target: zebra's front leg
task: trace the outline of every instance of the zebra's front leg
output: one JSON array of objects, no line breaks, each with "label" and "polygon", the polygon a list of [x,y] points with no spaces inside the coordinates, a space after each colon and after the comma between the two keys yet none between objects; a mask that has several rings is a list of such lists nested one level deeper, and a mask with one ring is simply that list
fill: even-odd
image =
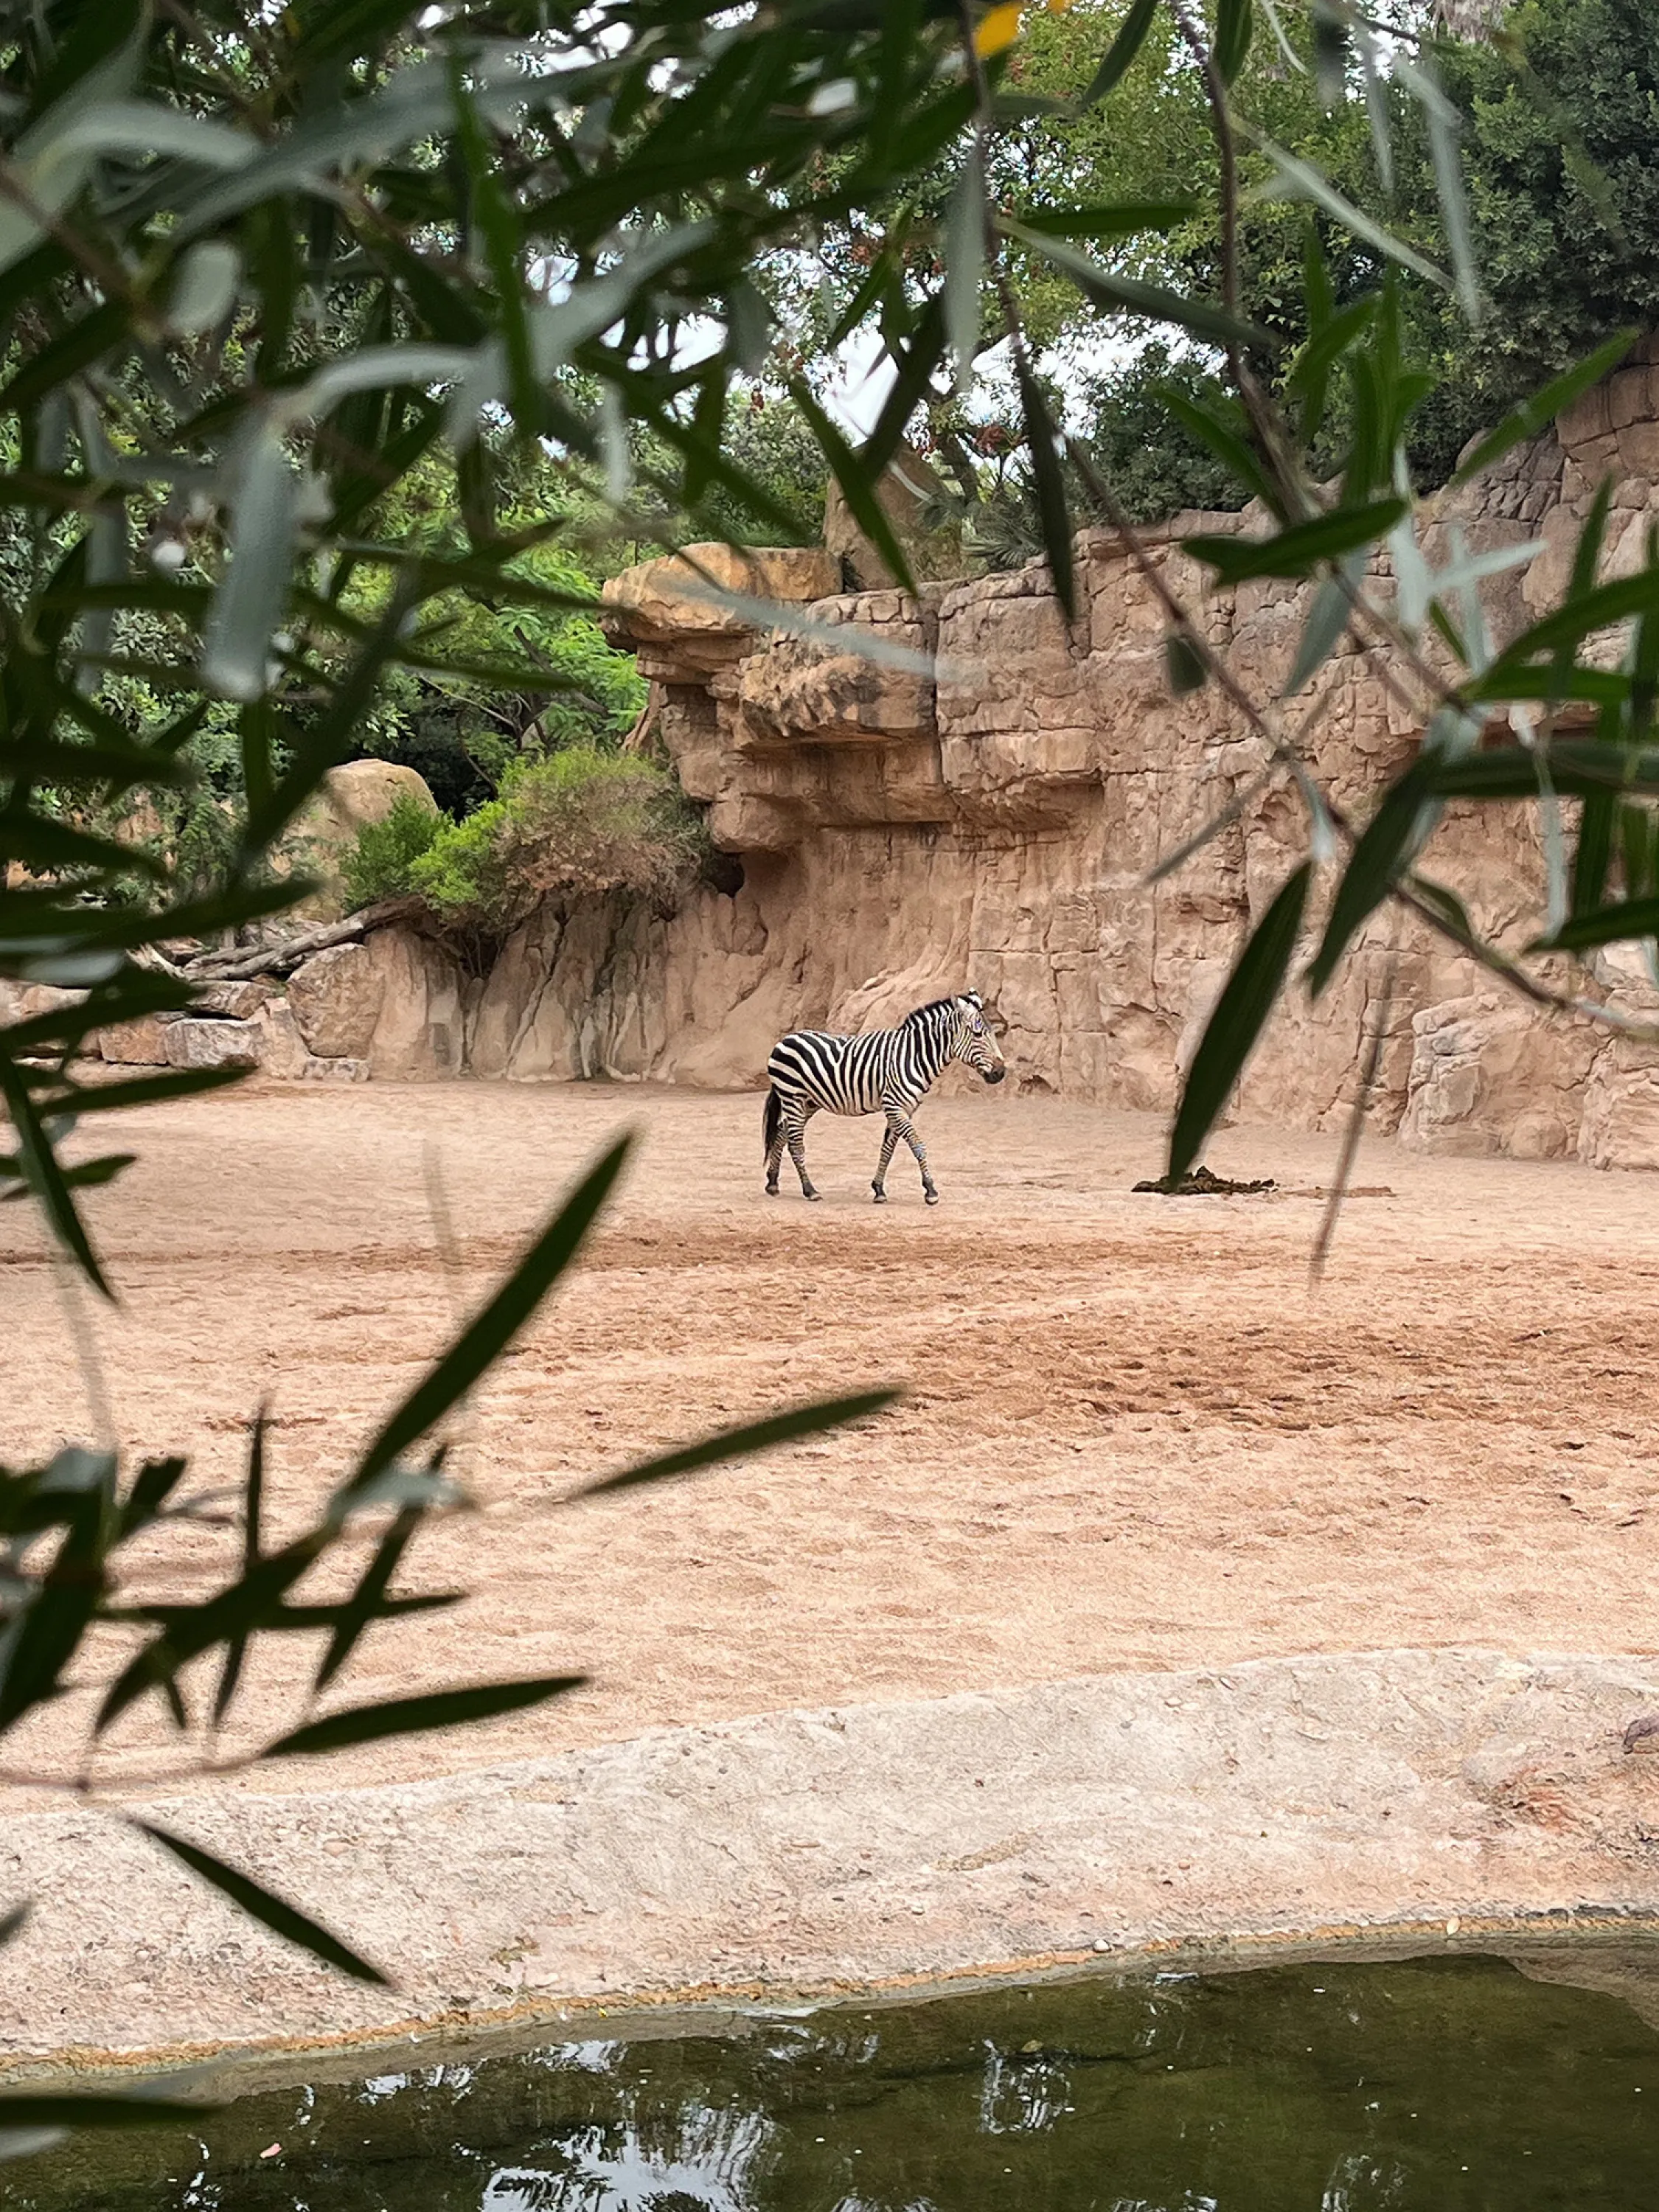
[{"label": "zebra's front leg", "polygon": [[872,1185],[874,1202],[879,1204],[886,1202],[884,1179],[898,1140],[899,1132],[890,1122],[883,1137],[877,1174]]},{"label": "zebra's front leg", "polygon": [[809,1103],[799,1109],[786,1109],[785,1135],[790,1157],[799,1176],[804,1198],[815,1202],[821,1196],[811,1182],[806,1165],[804,1146],[804,1133],[805,1125],[815,1108]]},{"label": "zebra's front leg", "polygon": [[925,1148],[915,1127],[908,1113],[902,1107],[891,1106],[886,1109],[889,1126],[889,1144],[894,1143],[901,1137],[908,1144],[919,1166],[926,1203],[930,1206],[939,1203],[939,1193],[929,1172]]}]

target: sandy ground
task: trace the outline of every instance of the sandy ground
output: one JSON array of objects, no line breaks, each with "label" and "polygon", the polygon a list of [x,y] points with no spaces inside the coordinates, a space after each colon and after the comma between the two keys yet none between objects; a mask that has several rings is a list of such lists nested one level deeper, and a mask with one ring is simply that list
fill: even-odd
[{"label": "sandy ground", "polygon": [[[1650,1182],[1559,1165],[1419,1159],[1379,1142],[1363,1155],[1352,1201],[1323,1288],[1310,1296],[1306,1267],[1335,1140],[1233,1129],[1206,1156],[1218,1172],[1277,1177],[1280,1190],[1252,1200],[1171,1201],[1129,1191],[1159,1164],[1154,1120],[995,1093],[933,1100],[923,1123],[945,1203],[925,1212],[908,1170],[884,1212],[867,1203],[877,1124],[814,1122],[811,1144],[823,1205],[761,1195],[757,1097],[475,1085],[257,1089],[131,1117],[140,1163],[90,1208],[123,1304],[92,1316],[122,1439],[131,1451],[188,1449],[203,1484],[233,1473],[257,1401],[273,1406],[276,1529],[312,1505],[582,1164],[622,1126],[642,1130],[641,1152],[586,1263],[482,1390],[458,1433],[458,1456],[483,1509],[434,1531],[414,1561],[416,1584],[472,1589],[466,1606],[369,1638],[348,1687],[356,1698],[460,1680],[582,1667],[595,1685],[554,1707],[442,1742],[420,1738],[330,1761],[329,1784],[390,1780],[612,1740],[659,1724],[1303,1652],[1407,1645],[1642,1652],[1659,1647],[1652,1548],[1659,1481],[1659,1212]],[[9,1208],[0,1255],[0,1459],[12,1463],[86,1431],[85,1394],[43,1239],[22,1208]],[[895,1380],[907,1401],[879,1423],[662,1488],[558,1510],[561,1492],[638,1452],[805,1397]],[[244,1729],[288,1723],[307,1661],[297,1638],[242,1699]],[[202,1589],[228,1540],[193,1531],[175,1589]],[[434,1164],[460,1247],[457,1277],[441,1263],[428,1190]],[[296,1787],[292,1763],[242,1786]]]}]

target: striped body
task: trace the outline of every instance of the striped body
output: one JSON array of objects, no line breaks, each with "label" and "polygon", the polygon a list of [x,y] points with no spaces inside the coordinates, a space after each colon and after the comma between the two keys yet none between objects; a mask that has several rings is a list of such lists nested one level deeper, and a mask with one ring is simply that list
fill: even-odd
[{"label": "striped body", "polygon": [[888,1121],[872,1190],[878,1204],[885,1200],[884,1176],[898,1140],[907,1141],[918,1162],[927,1204],[938,1202],[924,1148],[909,1116],[951,1059],[960,1059],[994,1085],[1006,1071],[975,993],[920,1006],[896,1028],[851,1037],[812,1031],[791,1032],[775,1047],[769,1060],[769,1091],[763,1127],[768,1194],[777,1195],[779,1166],[787,1145],[806,1198],[817,1199],[805,1163],[804,1133],[806,1121],[818,1110],[854,1116],[881,1111]]}]

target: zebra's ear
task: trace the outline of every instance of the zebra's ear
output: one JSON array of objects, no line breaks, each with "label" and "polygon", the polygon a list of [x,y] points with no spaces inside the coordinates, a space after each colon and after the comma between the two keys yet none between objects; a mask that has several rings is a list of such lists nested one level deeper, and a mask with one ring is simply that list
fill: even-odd
[{"label": "zebra's ear", "polygon": [[970,990],[962,994],[961,1003],[964,1004],[976,1011],[983,1011],[983,1000],[981,996],[977,991]]}]

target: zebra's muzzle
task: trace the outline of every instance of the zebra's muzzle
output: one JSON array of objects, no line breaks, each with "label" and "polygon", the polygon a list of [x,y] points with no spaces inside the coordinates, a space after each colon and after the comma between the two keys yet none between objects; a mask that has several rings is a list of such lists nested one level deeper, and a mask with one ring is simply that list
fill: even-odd
[{"label": "zebra's muzzle", "polygon": [[984,1079],[988,1085],[994,1085],[1000,1082],[1004,1079],[1006,1071],[1005,1066],[999,1066],[986,1068],[981,1071]]}]

